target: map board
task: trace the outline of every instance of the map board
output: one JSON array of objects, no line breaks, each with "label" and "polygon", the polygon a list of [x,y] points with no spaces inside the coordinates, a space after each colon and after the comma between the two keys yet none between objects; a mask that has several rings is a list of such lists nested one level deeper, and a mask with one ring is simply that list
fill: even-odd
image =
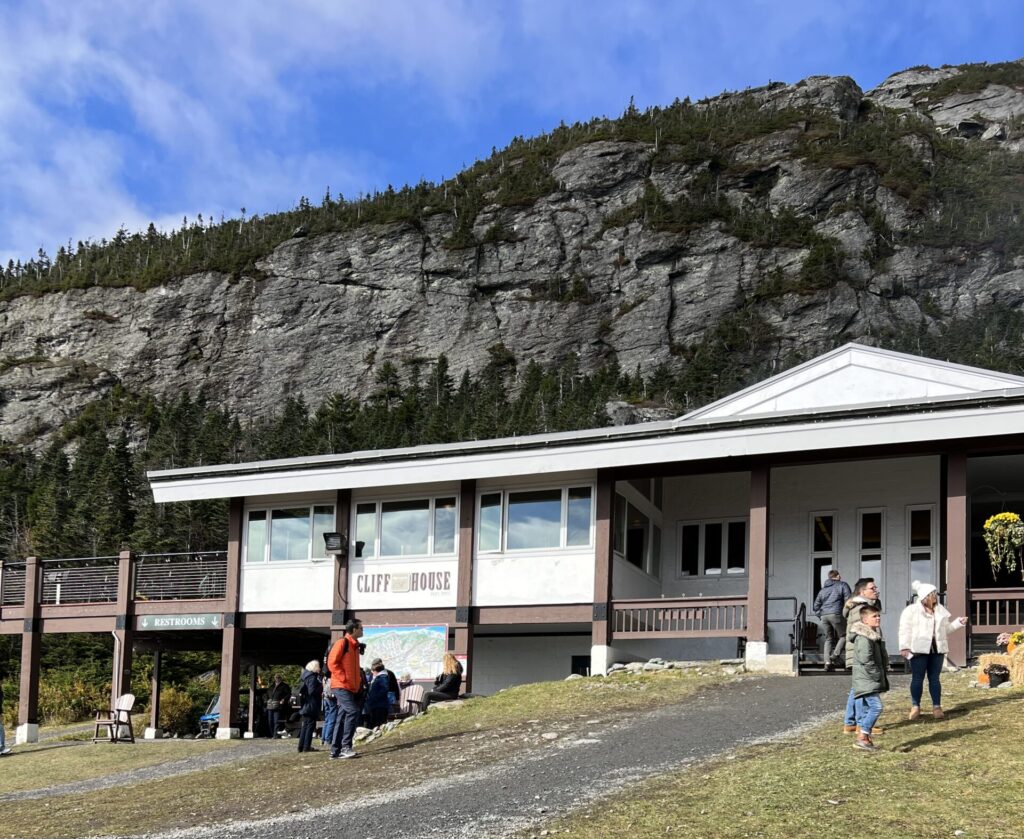
[{"label": "map board", "polygon": [[448,625],[434,625],[374,626],[364,625],[362,641],[366,644],[366,652],[360,659],[365,667],[375,658],[381,658],[386,668],[400,676],[408,671],[416,681],[433,681],[436,676],[441,673],[443,658],[448,648]]}]

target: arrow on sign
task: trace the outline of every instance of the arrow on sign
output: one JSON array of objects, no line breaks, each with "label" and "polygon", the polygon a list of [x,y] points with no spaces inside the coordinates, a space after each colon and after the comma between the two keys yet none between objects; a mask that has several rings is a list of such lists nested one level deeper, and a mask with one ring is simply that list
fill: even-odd
[{"label": "arrow on sign", "polygon": [[148,628],[149,624],[149,618],[147,617],[143,617],[140,623],[140,624],[143,629]]},{"label": "arrow on sign", "polygon": [[215,615],[212,620],[212,624],[215,628],[219,626],[219,622],[220,622],[219,616]]}]

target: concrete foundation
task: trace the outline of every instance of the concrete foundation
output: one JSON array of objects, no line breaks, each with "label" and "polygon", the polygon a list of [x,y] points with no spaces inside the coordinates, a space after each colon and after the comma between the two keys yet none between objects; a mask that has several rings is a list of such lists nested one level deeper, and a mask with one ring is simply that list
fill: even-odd
[{"label": "concrete foundation", "polygon": [[611,646],[599,645],[595,645],[591,647],[591,675],[607,675],[609,666],[614,662],[614,651]]},{"label": "concrete foundation", "polygon": [[239,739],[241,736],[241,730],[238,728],[232,728],[218,727],[215,735],[215,739],[222,740]]},{"label": "concrete foundation", "polygon": [[18,745],[36,743],[39,741],[39,728],[38,724],[26,723],[17,726],[15,736],[15,744]]},{"label": "concrete foundation", "polygon": [[144,732],[143,739],[148,740],[155,740],[163,738],[163,730],[159,728],[147,727]]}]

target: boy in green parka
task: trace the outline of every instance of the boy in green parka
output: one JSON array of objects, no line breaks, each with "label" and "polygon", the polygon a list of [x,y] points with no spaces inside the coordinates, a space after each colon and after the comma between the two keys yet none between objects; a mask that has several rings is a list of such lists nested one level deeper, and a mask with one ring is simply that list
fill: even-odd
[{"label": "boy in green parka", "polygon": [[856,706],[857,738],[854,745],[858,748],[869,751],[876,751],[878,747],[871,741],[871,732],[883,709],[881,694],[889,690],[889,682],[887,677],[888,655],[879,629],[880,621],[880,611],[876,606],[866,605],[860,610],[859,619],[848,628],[848,639],[853,645],[852,680]]}]

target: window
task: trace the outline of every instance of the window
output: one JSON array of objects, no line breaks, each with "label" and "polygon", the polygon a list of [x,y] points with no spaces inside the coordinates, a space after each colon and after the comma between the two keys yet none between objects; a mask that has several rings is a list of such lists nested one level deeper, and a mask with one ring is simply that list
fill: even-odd
[{"label": "window", "polygon": [[835,566],[835,546],[834,542],[835,530],[835,515],[830,512],[817,512],[810,515],[810,552],[813,577],[812,582],[812,597],[816,597],[821,589],[828,574]]},{"label": "window", "polygon": [[434,498],[360,502],[356,505],[355,524],[355,556],[364,558],[422,556],[455,553],[457,510],[455,497]]},{"label": "window", "polygon": [[335,530],[335,509],[333,505],[294,505],[286,507],[248,511],[245,532],[245,560],[247,564],[303,561],[326,558],[324,534]]},{"label": "window", "polygon": [[910,507],[907,512],[908,520],[907,524],[910,567],[910,582],[917,580],[927,583],[935,584],[933,559],[934,555],[933,514],[934,507],[930,506]]},{"label": "window", "polygon": [[479,499],[478,533],[477,542],[479,552],[499,552],[503,550],[545,550],[572,547],[586,547],[592,545],[593,490],[591,486],[483,493]]},{"label": "window", "polygon": [[880,588],[882,587],[882,578],[884,554],[884,512],[880,510],[861,510],[859,514],[859,526],[858,530],[860,567],[860,578],[873,578]]},{"label": "window", "polygon": [[680,553],[679,576],[718,576],[747,574],[747,523],[745,519],[684,522],[679,525],[678,539]]}]

